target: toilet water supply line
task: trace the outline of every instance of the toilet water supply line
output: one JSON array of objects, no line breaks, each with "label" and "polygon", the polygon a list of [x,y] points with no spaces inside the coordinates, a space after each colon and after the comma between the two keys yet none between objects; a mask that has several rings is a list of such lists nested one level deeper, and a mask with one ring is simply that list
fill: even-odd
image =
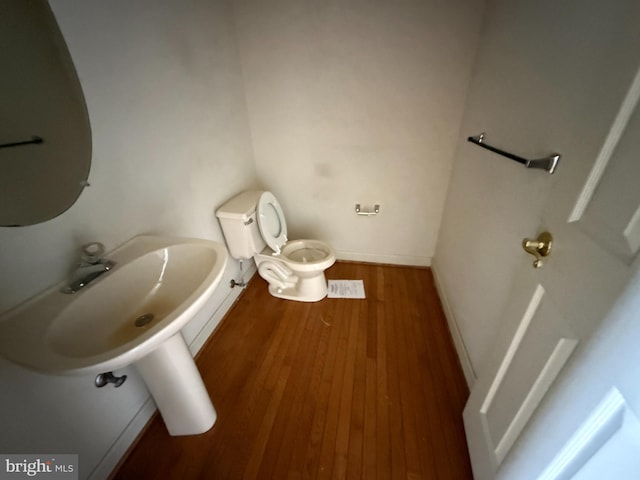
[{"label": "toilet water supply line", "polygon": [[241,280],[237,281],[233,278],[230,282],[230,288],[233,288],[237,286],[242,287],[244,287],[248,284],[244,281],[243,266],[243,261],[241,258],[239,261],[239,269],[240,279]]}]

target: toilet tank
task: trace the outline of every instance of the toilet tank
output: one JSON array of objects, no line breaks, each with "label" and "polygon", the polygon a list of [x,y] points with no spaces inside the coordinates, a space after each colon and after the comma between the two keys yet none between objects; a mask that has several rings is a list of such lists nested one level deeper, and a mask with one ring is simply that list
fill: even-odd
[{"label": "toilet tank", "polygon": [[216,215],[219,219],[228,248],[232,257],[239,259],[248,259],[253,257],[255,253],[261,252],[266,245],[260,233],[256,217],[256,208],[262,191],[245,191],[231,199],[222,206],[216,211]]}]

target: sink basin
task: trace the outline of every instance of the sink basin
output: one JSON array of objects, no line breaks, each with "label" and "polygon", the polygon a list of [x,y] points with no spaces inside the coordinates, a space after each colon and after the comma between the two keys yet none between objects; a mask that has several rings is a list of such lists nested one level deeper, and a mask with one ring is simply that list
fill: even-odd
[{"label": "sink basin", "polygon": [[158,236],[138,236],[104,257],[115,262],[115,267],[74,294],[59,292],[64,283],[58,284],[0,317],[0,355],[20,365],[43,373],[62,374],[96,374],[110,371],[134,364],[142,375],[172,435],[184,435],[200,433],[209,429],[215,421],[215,413],[192,357],[180,331],[203,306],[220,282],[228,259],[228,253],[223,245],[209,240]]},{"label": "sink basin", "polygon": [[222,277],[228,256],[224,245],[208,240],[139,235],[105,257],[117,263],[113,269],[74,294],[59,293],[60,284],[0,317],[0,354],[21,365],[44,373],[67,374],[85,374],[106,372],[127,366],[150,352],[181,329],[203,305],[213,292]]},{"label": "sink basin", "polygon": [[219,253],[208,245],[190,244],[177,244],[147,253],[118,269],[81,294],[52,321],[46,336],[46,343],[58,354],[76,358],[98,358],[107,353],[111,358],[112,365],[106,364],[100,368],[130,363],[127,352],[143,353],[146,347],[165,339],[181,329],[199,307],[206,295],[216,284],[224,262],[217,263],[220,259]]}]

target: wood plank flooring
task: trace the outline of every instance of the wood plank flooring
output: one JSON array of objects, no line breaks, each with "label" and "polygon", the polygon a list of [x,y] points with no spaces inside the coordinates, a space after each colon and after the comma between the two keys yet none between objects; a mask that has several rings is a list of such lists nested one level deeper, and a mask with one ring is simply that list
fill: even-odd
[{"label": "wood plank flooring", "polygon": [[328,299],[312,304],[276,299],[268,294],[266,282],[256,275],[196,359],[218,414],[214,428],[201,436],[170,437],[157,414],[113,475],[112,479],[412,479],[472,479],[461,416],[468,393],[429,269],[338,262],[326,272],[329,279],[364,279],[367,300]]}]

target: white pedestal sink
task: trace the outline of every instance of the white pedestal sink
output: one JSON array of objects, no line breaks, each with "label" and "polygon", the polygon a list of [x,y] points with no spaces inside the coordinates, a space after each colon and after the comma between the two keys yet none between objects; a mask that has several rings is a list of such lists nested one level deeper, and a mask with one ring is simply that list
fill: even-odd
[{"label": "white pedestal sink", "polygon": [[13,362],[40,372],[56,374],[99,374],[134,364],[142,376],[154,399],[171,435],[187,435],[203,433],[212,426],[217,417],[194,361],[180,331],[201,308],[220,282],[228,257],[227,249],[219,243],[206,240],[156,236],[140,236],[134,238],[105,257],[117,263],[113,269],[74,294],[61,293],[62,282],[0,317],[0,354]]}]

